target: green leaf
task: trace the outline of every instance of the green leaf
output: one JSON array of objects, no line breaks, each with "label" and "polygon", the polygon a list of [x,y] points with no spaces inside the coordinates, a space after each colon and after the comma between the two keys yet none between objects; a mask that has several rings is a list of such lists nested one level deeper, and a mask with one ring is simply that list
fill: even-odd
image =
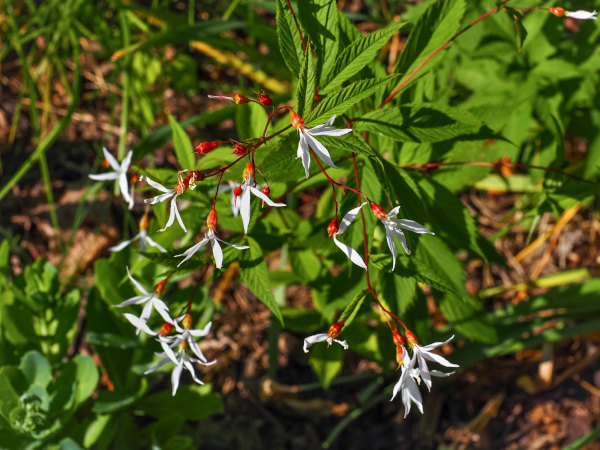
[{"label": "green leaf", "polygon": [[182,126],[169,114],[169,120],[173,137],[173,141],[178,162],[182,168],[192,170],[195,166],[195,160],[193,152],[193,147],[191,141]]},{"label": "green leaf", "polygon": [[321,384],[324,388],[328,388],[333,380],[341,370],[343,366],[343,350],[341,346],[336,343],[329,347],[324,343],[319,343],[312,347],[309,359],[309,363],[318,377]]},{"label": "green leaf", "polygon": [[301,38],[293,18],[292,14],[287,5],[286,0],[277,0],[277,11],[276,15],[277,29],[277,34],[280,51],[285,63],[293,75],[299,73],[304,54]]},{"label": "green leaf", "polygon": [[236,120],[236,126],[239,139],[242,140],[253,138],[257,138],[261,136],[265,127],[267,117],[263,108],[261,105],[254,103],[249,103],[242,105],[238,105],[235,116]]},{"label": "green leaf", "polygon": [[482,129],[483,125],[478,119],[465,111],[461,111],[456,108],[450,109],[440,105],[431,105],[417,104],[397,107],[389,106],[383,109],[371,111],[353,122],[353,127],[357,132],[364,131],[386,136],[401,142],[409,142],[432,143],[458,138],[481,139],[490,139],[496,137],[493,132],[486,127]]},{"label": "green leaf", "polygon": [[283,326],[283,317],[272,292],[267,267],[264,261],[262,251],[258,243],[252,238],[247,236],[248,243],[250,248],[241,253],[240,261],[240,274],[242,279],[255,296],[268,307]]},{"label": "green leaf", "polygon": [[334,114],[343,114],[358,102],[369,97],[379,89],[383,89],[396,83],[399,78],[399,75],[390,75],[385,77],[363,80],[353,83],[328,96],[317,105],[310,116],[309,120],[307,124],[311,126],[321,124],[325,122]]},{"label": "green leaf", "polygon": [[344,310],[340,316],[339,321],[343,321],[345,327],[350,325],[354,319],[358,312],[368,293],[368,289],[363,289],[365,290],[360,291],[352,301]]},{"label": "green leaf", "polygon": [[315,89],[317,85],[315,61],[313,60],[312,51],[307,51],[303,61],[299,76],[297,90],[297,113],[301,118],[310,111],[315,97]]},{"label": "green leaf", "polygon": [[30,351],[23,356],[21,360],[20,368],[24,375],[30,385],[38,385],[44,387],[46,387],[52,378],[52,372],[50,364],[43,355],[36,351]]},{"label": "green leaf", "polygon": [[378,30],[360,38],[353,42],[343,50],[336,60],[327,82],[320,92],[325,94],[331,92],[340,87],[342,83],[358,73],[361,69],[374,60],[383,45],[390,39],[392,35],[402,27],[405,23],[396,22],[384,29]]},{"label": "green leaf", "polygon": [[369,158],[377,162],[379,166],[383,166],[382,159],[380,155],[357,135],[353,133],[349,133],[338,137],[328,136],[318,136],[317,138],[328,150],[355,153],[360,154]]},{"label": "green leaf", "polygon": [[196,386],[197,385],[185,386],[179,386],[177,394],[173,397],[170,389],[165,390],[143,398],[136,403],[135,410],[139,414],[160,418],[172,413],[175,411],[180,414],[187,420],[200,420],[217,413],[222,412],[223,406],[219,395],[210,392],[210,385]]},{"label": "green leaf", "polygon": [[[460,29],[461,22],[466,6],[465,0],[439,0],[432,3],[418,20],[396,65],[395,72],[404,74],[404,78],[415,70],[417,66],[448,40]],[[442,58],[440,54],[422,68],[419,74],[421,76],[433,68]],[[414,82],[415,78],[410,81]]]}]

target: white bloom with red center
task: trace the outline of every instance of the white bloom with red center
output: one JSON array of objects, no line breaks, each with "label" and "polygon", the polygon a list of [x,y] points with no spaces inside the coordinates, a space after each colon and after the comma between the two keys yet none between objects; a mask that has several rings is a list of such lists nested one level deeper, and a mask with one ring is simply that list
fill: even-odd
[{"label": "white bloom with red center", "polygon": [[139,233],[132,238],[124,241],[116,245],[109,248],[110,251],[117,252],[122,250],[129,245],[134,242],[139,240],[139,244],[138,249],[141,252],[145,252],[148,245],[152,246],[158,249],[162,252],[166,252],[166,250],[159,244],[149,237],[147,233],[148,223],[148,215],[149,214],[145,213],[139,223]]},{"label": "white bloom with red center", "polygon": [[265,203],[272,207],[285,207],[286,204],[273,202],[270,198],[258,189],[256,188],[256,184],[254,180],[255,169],[252,162],[248,162],[243,174],[243,182],[241,186],[242,191],[240,197],[240,213],[245,233],[247,233],[251,215],[251,206],[250,202],[252,194],[261,199]]},{"label": "white bloom with red center", "polygon": [[[181,328],[176,321],[174,324],[178,334],[171,336],[165,336],[161,334],[158,339],[164,351],[155,355],[163,358],[144,372],[146,374],[153,372],[170,362],[174,363],[173,371],[171,375],[172,387],[172,395],[174,396],[178,389],[182,372],[184,368],[188,370],[196,383],[201,384],[205,383],[196,376],[193,364],[212,365],[217,361],[215,360],[208,362],[195,339],[197,337],[205,337],[209,332],[212,324],[210,321],[204,329],[195,330],[191,329],[191,316],[187,314],[180,320],[185,327]],[[189,347],[192,351],[193,355],[186,354]],[[177,348],[176,352],[172,349]]]},{"label": "white bloom with red center", "polygon": [[173,321],[168,312],[169,309],[165,303],[157,296],[162,294],[166,281],[165,279],[156,285],[154,292],[150,293],[146,291],[144,287],[136,280],[131,275],[128,268],[126,268],[128,277],[137,289],[142,295],[132,297],[117,305],[114,307],[124,307],[132,305],[138,305],[145,304],[139,319],[135,316],[138,321],[131,321],[130,314],[126,315],[128,319],[137,329],[136,334],[139,334],[141,330],[147,332],[140,324],[145,324],[150,316],[153,309],[157,311],[166,322],[172,323]]},{"label": "white bloom with red center", "polygon": [[430,372],[426,361],[432,361],[449,368],[456,368],[460,366],[450,362],[441,356],[431,351],[446,344],[452,340],[455,336],[451,336],[447,341],[434,343],[424,346],[418,345],[416,338],[412,332],[408,331],[406,333],[407,339],[413,350],[412,367],[415,363],[418,364],[418,374],[430,391],[432,385],[431,376],[442,377],[448,376],[454,373],[454,372],[447,373],[434,370]]},{"label": "white bloom with red center", "polygon": [[334,218],[328,227],[328,234],[333,237],[334,242],[343,253],[356,265],[366,270],[367,267],[364,261],[356,250],[338,240],[337,237],[345,232],[349,225],[353,222],[361,208],[366,204],[366,202],[346,213],[343,218],[341,223],[338,227],[337,218]]},{"label": "white bloom with red center", "polygon": [[564,16],[580,20],[597,20],[597,11],[595,10],[591,12],[583,10],[579,10],[574,12],[568,11],[564,14],[566,15]]},{"label": "white bloom with red center", "polygon": [[168,189],[159,183],[152,180],[147,177],[143,178],[149,183],[147,184],[164,193],[150,199],[146,199],[145,202],[151,205],[164,201],[172,197],[170,205],[170,211],[168,220],[165,226],[159,230],[160,232],[164,231],[171,226],[176,218],[179,224],[184,231],[187,232],[187,230],[180,215],[177,205],[176,198],[184,192],[177,189]]},{"label": "white bloom with red center", "polygon": [[301,117],[290,109],[290,117],[292,125],[296,128],[300,136],[297,154],[297,159],[301,157],[307,179],[309,177],[310,157],[311,159],[310,151],[311,147],[315,153],[324,163],[333,168],[337,168],[333,162],[328,151],[314,136],[341,136],[353,131],[349,128],[341,129],[331,128],[337,116],[334,114],[329,121],[324,124],[316,126],[310,129],[306,128]]},{"label": "white bloom with red center", "polygon": [[407,351],[402,345],[401,350],[403,353],[403,363],[401,366],[401,375],[399,381],[395,384],[391,400],[392,402],[400,390],[401,392],[401,398],[405,408],[404,418],[406,418],[411,409],[412,403],[415,403],[422,415],[423,411],[423,404],[422,397],[419,390],[417,382],[420,381],[418,369],[414,369],[414,358],[406,360],[409,356]]},{"label": "white bloom with red center", "polygon": [[305,353],[309,353],[309,348],[316,343],[321,342],[327,342],[328,346],[332,345],[333,342],[340,344],[346,351],[349,347],[345,340],[340,340],[336,339],[339,335],[344,324],[343,322],[337,322],[332,325],[327,333],[321,333],[310,336],[304,339],[303,349]]},{"label": "white bloom with red center", "polygon": [[212,209],[209,214],[206,221],[208,230],[204,238],[199,242],[187,250],[182,254],[175,256],[177,257],[186,256],[178,265],[178,267],[189,259],[198,251],[210,243],[215,261],[216,268],[222,268],[223,260],[223,252],[219,243],[220,242],[239,250],[249,249],[249,246],[241,246],[229,243],[217,237],[215,233],[215,229],[217,222],[217,217],[216,210]]},{"label": "white bloom with red center", "polygon": [[91,174],[87,176],[95,181],[118,180],[120,192],[124,199],[128,204],[128,208],[132,209],[134,205],[133,192],[133,188],[130,193],[127,174],[132,159],[133,151],[129,151],[123,160],[120,164],[110,153],[106,148],[102,148],[106,160],[110,166],[115,171],[101,174]]},{"label": "white bloom with red center", "polygon": [[386,232],[386,238],[388,246],[393,257],[393,264],[392,271],[395,267],[397,253],[394,240],[394,237],[398,238],[403,248],[407,255],[410,255],[411,253],[406,244],[406,238],[401,228],[420,234],[427,234],[434,235],[434,233],[415,221],[406,219],[391,219],[399,213],[400,206],[395,207],[386,214],[384,210],[378,205],[372,202],[371,207],[374,214],[384,225]]}]

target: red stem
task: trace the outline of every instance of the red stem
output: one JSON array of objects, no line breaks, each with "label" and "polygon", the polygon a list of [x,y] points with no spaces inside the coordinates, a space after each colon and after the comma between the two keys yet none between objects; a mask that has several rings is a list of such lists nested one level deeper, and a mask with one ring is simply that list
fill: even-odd
[{"label": "red stem", "polygon": [[306,53],[307,49],[307,47],[302,34],[300,27],[293,9],[289,0],[286,0],[287,4],[289,8],[293,18],[299,34],[302,44],[304,52]]}]

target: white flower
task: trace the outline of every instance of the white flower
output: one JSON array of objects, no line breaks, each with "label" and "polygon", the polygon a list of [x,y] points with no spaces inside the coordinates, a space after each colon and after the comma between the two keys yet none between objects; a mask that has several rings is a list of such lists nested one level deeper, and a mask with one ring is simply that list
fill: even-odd
[{"label": "white flower", "polygon": [[215,192],[213,192],[217,194],[226,192],[231,191],[230,202],[231,207],[232,211],[234,217],[237,217],[239,213],[240,207],[237,201],[237,197],[235,194],[234,190],[236,186],[233,181],[229,180],[227,185],[221,184]]},{"label": "white flower", "polygon": [[223,260],[223,253],[219,242],[221,242],[236,249],[241,250],[248,249],[250,246],[241,246],[232,244],[217,237],[213,228],[209,228],[204,238],[199,242],[187,250],[182,254],[175,256],[177,257],[186,256],[178,265],[178,267],[193,256],[196,252],[210,243],[215,261],[216,268],[222,268]]},{"label": "white flower", "polygon": [[138,240],[140,240],[138,250],[141,252],[145,252],[148,245],[158,248],[162,253],[168,251],[148,236],[147,230],[139,230],[141,231],[132,238],[133,239],[126,240],[116,245],[109,248],[110,251],[117,252],[122,250],[130,244]]},{"label": "white flower", "polygon": [[406,238],[404,234],[400,229],[401,228],[420,234],[428,234],[433,235],[435,234],[416,221],[405,219],[391,219],[399,213],[400,206],[393,208],[387,215],[384,210],[378,205],[374,203],[371,203],[372,210],[376,217],[380,219],[386,230],[386,237],[388,246],[393,257],[393,264],[392,271],[395,267],[397,253],[394,240],[394,236],[398,238],[405,252],[409,255],[411,253],[406,244]]},{"label": "white flower", "polygon": [[351,261],[358,266],[366,270],[367,267],[364,261],[356,250],[338,240],[337,237],[338,236],[345,232],[349,225],[353,222],[361,208],[366,204],[366,202],[351,210],[345,214],[340,225],[337,231],[332,233],[331,235],[333,238],[334,242]]},{"label": "white flower", "polygon": [[[254,195],[272,207],[285,207],[287,204],[273,202],[268,196],[255,187],[256,185],[252,173],[247,173],[247,179],[241,184],[242,191],[240,198],[240,213],[245,233],[247,233],[251,215],[251,207],[250,202],[251,198],[250,194]],[[249,163],[250,166],[252,163]]]},{"label": "white flower", "polygon": [[127,174],[131,162],[133,151],[129,151],[123,160],[120,164],[110,153],[106,148],[103,148],[103,152],[106,160],[114,171],[101,174],[90,174],[88,177],[96,181],[113,180],[118,180],[119,187],[121,194],[126,202],[128,203],[128,208],[132,209],[134,205],[133,192],[133,185],[130,193]]},{"label": "white flower", "polygon": [[159,190],[164,193],[150,199],[146,199],[145,202],[152,205],[166,200],[172,197],[170,208],[169,218],[164,228],[160,229],[159,231],[164,231],[171,226],[176,218],[183,231],[188,232],[183,222],[178,209],[176,201],[177,197],[183,192],[179,192],[175,189],[168,189],[147,177],[143,178],[154,188]]},{"label": "white flower", "polygon": [[406,349],[402,347],[404,357],[401,369],[402,372],[399,381],[395,384],[392,397],[390,401],[393,401],[399,391],[401,390],[401,396],[405,409],[404,418],[408,417],[413,402],[423,415],[423,409],[422,398],[417,383],[419,380],[419,371],[413,367],[415,359],[413,358],[407,361],[408,353]]},{"label": "white flower", "polygon": [[329,121],[324,124],[316,126],[310,129],[306,128],[302,119],[294,112],[290,109],[290,114],[292,125],[298,130],[300,138],[297,153],[297,159],[301,157],[307,179],[309,177],[310,157],[310,147],[323,162],[334,169],[336,167],[332,160],[328,151],[314,136],[324,135],[325,136],[340,136],[352,132],[351,128],[339,129],[331,127],[336,119],[336,115],[332,116]]},{"label": "white flower", "polygon": [[[145,375],[155,371],[169,362],[174,362],[174,368],[171,376],[172,386],[172,395],[175,395],[179,386],[180,378],[183,368],[187,369],[196,383],[201,384],[205,383],[197,377],[192,363],[198,363],[204,365],[212,365],[217,361],[215,360],[208,362],[194,338],[206,336],[209,332],[212,325],[210,321],[204,329],[195,330],[179,327],[176,320],[175,325],[178,334],[173,336],[159,336],[158,339],[164,351],[155,355],[163,358],[147,370]],[[188,347],[192,349],[193,355],[188,355],[186,351]],[[177,346],[177,354],[172,350]],[[190,316],[186,315],[184,320]]]},{"label": "white flower", "polygon": [[579,10],[573,12],[567,11],[565,15],[567,17],[568,17],[581,20],[589,20],[587,19],[597,20],[597,11],[595,10],[591,12],[583,10]]},{"label": "white flower", "polygon": [[441,356],[430,351],[433,350],[441,346],[446,344],[452,340],[455,336],[451,336],[447,341],[433,343],[423,347],[415,343],[412,345],[413,355],[412,361],[413,359],[418,365],[419,376],[430,391],[432,385],[431,376],[442,377],[448,376],[455,372],[448,373],[432,370],[434,371],[429,370],[426,360],[435,362],[443,366],[451,368],[455,368],[459,366],[450,362]]},{"label": "white flower", "polygon": [[[155,292],[149,293],[145,289],[139,282],[132,277],[127,266],[127,273],[129,278],[142,295],[130,298],[114,307],[123,307],[133,305],[145,304],[145,305],[139,318],[130,314],[126,314],[127,319],[137,328],[136,334],[139,334],[141,330],[149,334],[154,335],[157,333],[148,333],[144,327],[141,324],[145,325],[152,312],[152,308],[156,310],[166,322],[173,323],[173,320],[168,313],[169,307],[159,298]],[[136,317],[136,321],[131,320],[129,316]]]},{"label": "white flower", "polygon": [[330,326],[328,333],[321,333],[310,336],[304,339],[303,349],[305,353],[309,353],[309,347],[318,342],[327,342],[329,347],[334,341],[342,346],[344,350],[347,350],[349,347],[345,340],[340,340],[336,339],[339,335],[345,322],[341,321],[337,322]]}]

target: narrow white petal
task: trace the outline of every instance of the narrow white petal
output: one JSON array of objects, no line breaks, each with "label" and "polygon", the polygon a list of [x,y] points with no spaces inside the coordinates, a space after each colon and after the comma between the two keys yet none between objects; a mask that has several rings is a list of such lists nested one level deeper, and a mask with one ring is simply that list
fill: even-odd
[{"label": "narrow white petal", "polygon": [[122,250],[133,242],[141,238],[141,233],[136,234],[132,239],[128,240],[126,240],[114,246],[108,248],[112,252],[117,252]]},{"label": "narrow white petal", "polygon": [[286,205],[287,204],[281,203],[277,203],[273,202],[270,198],[259,190],[253,187],[250,187],[250,190],[254,195],[262,200],[270,206],[273,207],[285,207]]},{"label": "narrow white petal", "polygon": [[223,96],[213,95],[208,95],[209,98],[213,99],[229,101],[234,101],[236,100],[232,97]]},{"label": "narrow white petal", "polygon": [[203,385],[204,383],[203,381],[198,378],[197,377],[194,368],[191,363],[187,360],[184,360],[183,363],[192,376],[192,377],[196,383]]},{"label": "narrow white petal", "polygon": [[406,219],[397,219],[392,221],[396,223],[400,227],[419,234],[427,234],[434,235],[434,233],[422,225],[415,221]]},{"label": "narrow white petal", "polygon": [[395,207],[387,213],[387,217],[390,218],[394,217],[398,214],[401,207],[399,206],[397,206]]},{"label": "narrow white petal", "polygon": [[595,9],[593,12],[586,11],[584,10],[577,10],[579,11],[570,12],[566,12],[565,16],[581,20],[586,20],[588,19],[597,20],[596,16],[597,12]]},{"label": "narrow white petal", "polygon": [[177,206],[176,199],[179,195],[175,195],[172,201],[172,205],[176,205],[174,207],[172,206],[171,210],[174,211],[175,217],[176,217],[179,224],[184,231],[184,232],[188,232],[183,222],[181,217]]},{"label": "narrow white petal", "polygon": [[93,180],[98,181],[115,180],[119,178],[119,174],[115,172],[107,172],[109,173],[95,174],[89,174],[88,177]]},{"label": "narrow white petal", "polygon": [[407,247],[406,238],[406,237],[402,231],[398,229],[393,229],[393,234],[397,237],[401,244],[406,254],[409,255],[411,254],[411,250]]},{"label": "narrow white petal", "polygon": [[120,171],[123,172],[127,172],[131,163],[133,152],[134,151],[130,150],[125,157],[121,163],[120,167]]},{"label": "narrow white petal", "polygon": [[126,300],[118,305],[114,305],[114,307],[123,307],[136,304],[141,304],[146,302],[150,298],[149,295],[144,295],[140,296],[136,296]]},{"label": "narrow white petal", "polygon": [[173,190],[163,194],[159,195],[149,199],[144,200],[145,203],[152,205],[166,200],[174,195],[175,195],[175,191]]},{"label": "narrow white petal", "polygon": [[155,310],[159,313],[165,322],[172,324],[173,324],[173,320],[168,313],[169,308],[168,307],[161,299],[157,298],[156,297],[153,301],[153,306]]},{"label": "narrow white petal", "polygon": [[215,261],[215,264],[216,268],[222,268],[223,260],[223,253],[219,243],[217,239],[213,237],[210,241]]},{"label": "narrow white petal", "polygon": [[430,361],[433,361],[437,363],[446,367],[459,367],[459,365],[450,362],[441,356],[434,353],[428,352],[421,352],[420,354],[426,359]]},{"label": "narrow white petal", "polygon": [[147,296],[149,296],[150,295],[139,282],[132,277],[128,268],[127,266],[126,268],[127,274],[129,278],[131,281],[140,292]]},{"label": "narrow white petal", "polygon": [[333,339],[333,341],[339,344],[343,347],[344,350],[347,350],[349,347],[346,341],[344,340]]},{"label": "narrow white petal", "polygon": [[134,199],[135,187],[133,183],[131,184],[129,195],[130,199],[128,204],[128,208],[129,210],[133,209],[134,205]]},{"label": "narrow white petal", "polygon": [[302,158],[302,162],[305,172],[306,178],[309,178],[310,158],[311,158],[308,146],[308,141],[307,143],[305,135],[301,130],[300,137],[297,155],[297,158]]},{"label": "narrow white petal", "polygon": [[437,370],[431,370],[430,373],[431,376],[440,377],[447,377],[455,373],[455,371],[449,372],[448,373],[439,371]]},{"label": "narrow white petal", "polygon": [[338,240],[334,233],[333,238],[334,242],[338,247],[353,263],[362,268],[366,270],[367,268],[363,260],[356,250]]},{"label": "narrow white petal", "polygon": [[147,322],[151,314],[153,307],[153,297],[151,297],[148,302],[144,305],[140,318],[142,321]]},{"label": "narrow white petal", "polygon": [[335,234],[340,235],[345,232],[345,231],[349,225],[353,222],[361,208],[367,203],[365,202],[364,201],[361,205],[347,212],[344,216],[339,226],[339,231]]},{"label": "narrow white petal", "polygon": [[152,180],[147,177],[144,178],[148,184],[154,188],[163,192],[166,193],[174,192],[174,190],[170,190],[165,187],[159,183]]},{"label": "narrow white petal", "polygon": [[309,135],[306,135],[308,143],[315,153],[324,163],[333,168],[337,168],[338,167],[334,164],[328,151],[317,139]]},{"label": "narrow white petal", "polygon": [[120,165],[115,157],[110,153],[106,147],[103,147],[103,153],[106,160],[108,162],[112,169],[118,172],[120,171]]},{"label": "narrow white petal", "polygon": [[242,250],[249,249],[249,246],[247,245],[236,245],[223,240],[217,237],[215,237],[218,241],[224,244],[232,247],[238,250]]},{"label": "narrow white petal", "polygon": [[127,175],[126,173],[122,173],[119,177],[119,185],[121,194],[125,201],[129,204],[132,200],[129,194],[129,187]]},{"label": "narrow white petal", "polygon": [[445,341],[441,342],[436,342],[429,344],[425,346],[418,346],[420,350],[425,351],[429,351],[447,344],[454,339],[454,335],[453,334],[450,338]]},{"label": "narrow white petal", "polygon": [[195,337],[203,337],[209,334],[212,325],[212,321],[211,320],[203,329],[199,329],[193,330],[192,329],[188,330],[189,334]]},{"label": "narrow white petal", "polygon": [[147,326],[146,322],[134,315],[133,314],[125,313],[124,315],[127,320],[138,330],[140,330],[147,334],[152,336],[156,336],[158,334],[152,330]]},{"label": "narrow white petal", "polygon": [[177,357],[170,346],[169,346],[167,341],[163,338],[159,337],[159,341],[165,353],[169,360],[171,360],[174,364],[178,365],[179,361]]},{"label": "narrow white petal", "polygon": [[204,363],[208,362],[205,356],[201,350],[197,342],[194,341],[191,336],[188,340],[188,342],[192,351],[192,352]]},{"label": "narrow white petal", "polygon": [[431,377],[429,371],[429,369],[425,360],[422,353],[417,351],[416,354],[417,359],[419,368],[419,374],[425,385],[427,386],[428,390],[430,390],[432,385]]},{"label": "narrow white petal", "polygon": [[239,199],[240,203],[240,213],[245,233],[247,233],[250,220],[251,216],[250,193],[250,189],[247,187],[245,187]]},{"label": "narrow white petal", "polygon": [[180,266],[189,259],[199,250],[206,245],[209,241],[210,240],[206,237],[199,242],[193,246],[191,247],[182,254],[175,256],[178,257],[185,256],[185,258],[178,264],[178,268]]},{"label": "narrow white petal", "polygon": [[327,341],[327,340],[329,336],[325,333],[321,333],[319,334],[312,335],[304,339],[304,343],[303,348],[304,352],[307,353],[309,352],[309,347],[318,342],[322,342]]},{"label": "narrow white petal", "polygon": [[146,236],[145,239],[146,242],[150,245],[158,249],[162,252],[167,252],[167,250],[148,236]]},{"label": "narrow white petal", "polygon": [[171,374],[172,388],[172,395],[175,396],[178,389],[179,384],[183,366],[176,364],[173,369],[172,376]]},{"label": "narrow white petal", "polygon": [[386,231],[386,238],[388,246],[393,258],[393,262],[392,271],[395,269],[396,259],[396,250],[394,241],[394,237],[393,230],[392,230],[384,223]]},{"label": "narrow white petal", "polygon": [[167,358],[163,358],[144,372],[146,375],[157,370],[169,362],[171,361]]},{"label": "narrow white petal", "polygon": [[173,225],[174,221],[177,214],[176,211],[177,210],[176,199],[177,195],[176,195],[171,199],[169,216],[167,222],[163,228],[157,231],[161,232],[165,231],[168,228]]}]

